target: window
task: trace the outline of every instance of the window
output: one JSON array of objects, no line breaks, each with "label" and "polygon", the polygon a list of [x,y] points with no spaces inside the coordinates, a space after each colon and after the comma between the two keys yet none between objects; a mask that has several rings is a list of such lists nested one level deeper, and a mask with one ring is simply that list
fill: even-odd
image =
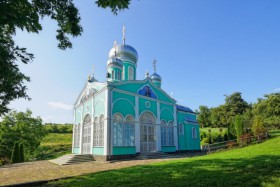
[{"label": "window", "polygon": [[195,139],[197,138],[197,134],[196,129],[194,126],[192,129],[192,138]]},{"label": "window", "polygon": [[98,140],[98,146],[104,146],[104,115],[101,115],[99,119],[99,128],[98,137],[99,135]]},{"label": "window", "polygon": [[93,146],[98,146],[98,118],[96,117],[95,116],[94,121],[93,136]]},{"label": "window", "polygon": [[116,71],[112,70],[112,75],[111,79],[115,79],[115,72]]},{"label": "window", "polygon": [[179,123],[179,133],[180,135],[184,135],[184,125],[181,123]]},{"label": "window", "polygon": [[115,114],[113,118],[113,145],[116,146],[134,146],[134,120],[133,116],[129,115],[126,118],[124,122],[121,114]]},{"label": "window", "polygon": [[161,142],[162,146],[173,146],[174,144],[174,138],[173,121],[169,121],[168,124],[167,124],[165,120],[162,120],[161,123]]},{"label": "window", "polygon": [[119,70],[117,73],[117,79],[120,80],[121,80],[121,72]]},{"label": "window", "polygon": [[134,80],[134,73],[133,68],[134,67],[130,66],[128,68],[128,74],[129,72],[128,76],[128,80]]},{"label": "window", "polygon": [[74,130],[74,147],[80,147],[80,124],[76,124]]}]

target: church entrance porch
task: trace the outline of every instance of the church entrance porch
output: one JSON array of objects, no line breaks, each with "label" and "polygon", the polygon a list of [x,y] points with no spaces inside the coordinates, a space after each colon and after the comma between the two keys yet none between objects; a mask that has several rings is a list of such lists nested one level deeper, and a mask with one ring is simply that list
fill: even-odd
[{"label": "church entrance porch", "polygon": [[156,120],[154,116],[149,112],[146,112],[142,114],[140,118],[140,151],[141,153],[156,152],[156,123],[155,125]]}]

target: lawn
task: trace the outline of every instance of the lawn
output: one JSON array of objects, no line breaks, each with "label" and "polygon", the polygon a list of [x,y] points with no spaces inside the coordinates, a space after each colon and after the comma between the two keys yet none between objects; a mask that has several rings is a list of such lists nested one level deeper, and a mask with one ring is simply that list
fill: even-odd
[{"label": "lawn", "polygon": [[81,176],[49,183],[47,186],[121,186],[255,186],[280,186],[280,138],[279,136],[262,143],[253,145],[243,148],[225,151],[204,156],[157,163],[147,165],[91,174]]},{"label": "lawn", "polygon": [[70,154],[71,153],[72,145],[72,134],[70,133],[49,133],[42,141],[37,151],[37,160],[44,160],[53,159],[61,156],[66,154]]}]

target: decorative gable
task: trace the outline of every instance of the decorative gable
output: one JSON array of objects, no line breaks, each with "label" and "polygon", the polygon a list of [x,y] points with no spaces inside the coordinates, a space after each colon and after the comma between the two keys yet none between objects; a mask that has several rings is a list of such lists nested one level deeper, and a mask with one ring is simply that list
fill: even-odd
[{"label": "decorative gable", "polygon": [[141,95],[149,97],[156,99],[158,98],[157,96],[151,87],[147,84],[143,86],[136,92],[140,95]]}]

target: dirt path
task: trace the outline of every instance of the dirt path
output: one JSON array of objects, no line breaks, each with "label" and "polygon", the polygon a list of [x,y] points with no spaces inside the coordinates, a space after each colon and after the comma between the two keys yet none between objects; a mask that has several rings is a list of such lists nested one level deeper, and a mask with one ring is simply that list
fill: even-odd
[{"label": "dirt path", "polygon": [[88,162],[79,164],[59,166],[48,161],[42,161],[30,162],[18,164],[14,164],[2,167],[0,167],[0,186],[31,182],[38,181],[50,180],[80,175],[84,174],[97,172],[128,167],[163,161],[166,160],[172,160],[170,159],[150,159],[148,160],[138,160],[120,161],[111,163],[107,162],[102,163],[100,162]]}]

